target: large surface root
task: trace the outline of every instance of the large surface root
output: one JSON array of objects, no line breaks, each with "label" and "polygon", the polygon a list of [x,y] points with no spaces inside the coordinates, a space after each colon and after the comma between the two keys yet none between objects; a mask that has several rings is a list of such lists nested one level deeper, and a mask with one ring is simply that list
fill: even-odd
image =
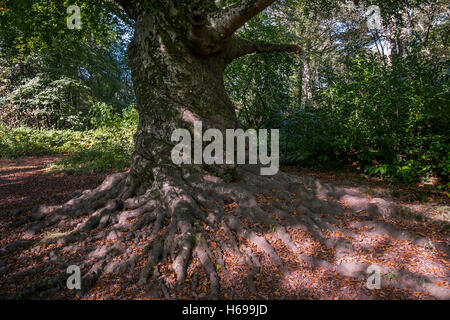
[{"label": "large surface root", "polygon": [[[297,176],[281,172],[275,176],[259,176],[255,168],[242,166],[238,170],[239,181],[228,183],[217,177],[204,174],[181,175],[179,171],[162,167],[153,169],[155,183],[137,196],[128,190],[126,172],[110,176],[95,190],[87,191],[65,204],[57,207],[41,207],[22,219],[23,223],[8,224],[18,229],[17,238],[0,249],[1,293],[2,298],[115,298],[188,299],[273,298],[277,299],[320,298],[450,298],[448,250],[450,245],[444,231],[430,232],[427,236],[419,230],[415,233],[408,231],[403,220],[397,219],[406,209],[382,199],[371,199],[354,188],[321,183],[318,179]],[[71,265],[80,266],[82,276],[82,290],[66,289],[67,269]],[[382,272],[382,288],[378,290],[367,289],[367,267],[377,264]]]}]

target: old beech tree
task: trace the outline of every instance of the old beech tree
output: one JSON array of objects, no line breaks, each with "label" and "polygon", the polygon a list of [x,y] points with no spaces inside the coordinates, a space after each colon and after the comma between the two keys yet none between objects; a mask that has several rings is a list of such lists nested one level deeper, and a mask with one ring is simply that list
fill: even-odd
[{"label": "old beech tree", "polygon": [[[277,44],[246,40],[235,34],[237,30],[256,15],[272,4],[276,0],[243,0],[229,6],[209,0],[115,0],[119,8],[135,21],[134,37],[129,46],[128,51],[140,120],[135,139],[135,150],[130,171],[109,176],[97,189],[87,191],[63,205],[54,207],[42,206],[33,215],[34,221],[29,229],[30,236],[58,223],[63,226],[67,216],[83,218],[74,231],[57,240],[65,245],[98,239],[116,239],[122,230],[127,232],[126,239],[145,240],[144,255],[139,257],[120,246],[114,246],[93,259],[74,262],[83,268],[83,290],[88,290],[101,274],[124,271],[145,256],[145,266],[134,279],[141,285],[151,284],[168,296],[168,289],[180,289],[185,283],[188,267],[194,262],[203,267],[210,281],[209,297],[219,298],[220,282],[216,267],[224,264],[224,254],[233,252],[238,257],[244,243],[255,250],[264,253],[273,263],[281,264],[281,260],[267,241],[241,219],[261,228],[270,228],[277,224],[275,219],[257,206],[255,194],[273,189],[289,194],[284,173],[271,177],[260,177],[258,168],[231,168],[240,177],[235,184],[227,183],[211,173],[229,169],[188,166],[184,168],[175,166],[171,160],[171,151],[174,145],[171,141],[172,132],[178,128],[192,128],[194,121],[203,121],[203,129],[214,128],[221,130],[236,128],[238,124],[234,108],[225,90],[223,79],[223,71],[234,59],[253,53],[300,52],[299,46],[289,44]],[[173,288],[169,288],[156,276],[159,272],[157,266],[167,262],[177,278]],[[249,248],[244,260],[253,269],[248,279],[250,291],[255,292],[252,276],[256,275],[260,262]],[[228,240],[212,250],[207,241],[220,230]],[[226,207],[235,211],[235,215],[230,215]],[[120,264],[113,258],[122,255]]]},{"label": "old beech tree", "polygon": [[[287,231],[286,226],[301,226],[325,245],[326,241],[320,230],[329,226],[329,221],[314,214],[314,210],[337,212],[336,207],[318,200],[312,191],[315,187],[315,180],[306,180],[281,172],[274,176],[260,176],[259,168],[240,166],[232,169],[238,180],[230,184],[213,174],[226,169],[188,166],[183,168],[175,166],[171,160],[171,135],[176,128],[192,128],[193,121],[203,121],[203,128],[234,129],[237,125],[235,110],[224,88],[223,71],[233,60],[248,54],[286,52],[299,53],[299,47],[291,44],[274,44],[248,40],[235,35],[237,30],[256,15],[272,4],[275,0],[243,0],[228,6],[209,0],[116,0],[119,8],[135,21],[135,32],[128,51],[140,120],[135,139],[135,150],[130,171],[109,176],[97,189],[87,191],[63,205],[52,207],[40,207],[33,215],[34,221],[27,232],[32,236],[56,224],[65,226],[68,216],[81,220],[73,231],[57,240],[64,245],[101,240],[120,240],[115,244],[71,263],[83,267],[83,290],[88,290],[102,274],[130,271],[135,282],[140,285],[150,285],[167,298],[174,295],[170,291],[196,286],[194,280],[187,280],[189,266],[194,264],[201,267],[209,279],[209,298],[219,298],[225,261],[231,256],[238,257],[238,262],[246,265],[250,272],[244,275],[250,296],[256,293],[254,278],[259,272],[264,259],[266,264],[281,265],[282,261],[274,248],[263,235],[270,231],[301,259],[301,254]],[[175,276],[175,283],[162,281],[159,267],[163,265],[169,266]],[[286,202],[285,207],[261,200],[258,194],[270,194]],[[143,254],[138,255],[121,245],[121,241],[132,242]],[[135,265],[144,258],[146,265],[135,274]],[[303,257],[310,263],[325,265],[320,259]],[[303,210],[303,215],[293,215],[294,210]]]}]

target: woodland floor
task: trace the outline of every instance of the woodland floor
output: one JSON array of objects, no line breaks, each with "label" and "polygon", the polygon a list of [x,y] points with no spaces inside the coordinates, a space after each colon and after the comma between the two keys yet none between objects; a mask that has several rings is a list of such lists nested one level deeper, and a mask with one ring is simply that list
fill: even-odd
[{"label": "woodland floor", "polygon": [[[311,177],[325,185],[331,184],[348,192],[338,199],[326,198],[319,190],[315,196],[323,201],[336,203],[342,212],[336,216],[336,230],[322,230],[324,236],[350,246],[350,250],[336,250],[325,247],[307,232],[294,226],[289,226],[285,229],[302,256],[316,258],[327,264],[327,268],[305,264],[285,245],[277,239],[275,230],[268,230],[262,235],[273,248],[282,261],[280,265],[271,264],[267,259],[261,258],[261,265],[253,280],[255,289],[249,292],[246,277],[249,271],[240,256],[223,253],[223,264],[216,264],[220,285],[219,299],[450,299],[450,205],[448,196],[419,187],[409,187],[391,184],[374,179],[366,179],[352,173],[320,173],[286,167],[284,171],[303,177]],[[15,247],[0,253],[0,298],[24,298],[22,291],[38,279],[51,279],[53,274],[59,274],[65,271],[65,263],[71,260],[75,252],[70,252],[70,246],[63,250],[60,243],[42,241],[65,231],[55,226],[25,241],[26,225],[21,222],[31,215],[32,208],[42,204],[51,205],[61,204],[79,195],[83,190],[97,187],[108,173],[84,175],[49,174],[44,170],[48,164],[61,158],[54,157],[8,160],[0,160],[0,249]],[[145,266],[145,258],[137,261],[129,270],[123,270],[119,273],[107,273],[100,276],[92,288],[82,294],[66,289],[64,283],[48,283],[54,288],[45,291],[44,299],[157,299],[161,298],[182,299],[206,299],[210,283],[205,271],[194,263],[187,271],[186,284],[191,290],[171,290],[162,296],[135,282],[135,274]],[[80,250],[75,253],[89,255],[106,246],[120,244],[139,255],[139,246],[124,233],[123,237],[114,237],[83,244],[86,250]],[[383,267],[382,289],[370,291],[366,286],[366,269],[373,263]],[[289,198],[295,202],[296,196],[293,192],[280,200],[275,189],[269,192],[255,194],[260,206],[285,202]],[[372,220],[366,211],[368,202],[382,206],[388,204],[397,208],[395,214],[378,216]],[[167,264],[158,265],[160,276],[169,287],[176,277]],[[208,243],[214,253],[217,244],[226,241],[226,235],[219,232],[210,235]],[[223,210],[231,215],[240,204],[231,201],[223,204]],[[294,216],[303,214],[294,210],[290,213]],[[317,215],[327,215],[326,211]]]}]

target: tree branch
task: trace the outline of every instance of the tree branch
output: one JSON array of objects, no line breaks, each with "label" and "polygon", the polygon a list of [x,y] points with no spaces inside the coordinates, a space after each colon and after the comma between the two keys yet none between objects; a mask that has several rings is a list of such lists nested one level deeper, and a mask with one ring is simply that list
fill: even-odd
[{"label": "tree branch", "polygon": [[217,33],[207,25],[207,14],[201,10],[196,9],[188,16],[188,20],[191,24],[191,28],[188,36],[194,50],[198,53],[204,55],[208,55],[216,52],[221,49],[221,44],[223,45],[225,41],[218,41]]},{"label": "tree branch", "polygon": [[259,13],[276,1],[277,0],[243,0],[226,8],[220,11],[218,16],[212,19],[212,25],[220,35],[223,38],[227,38],[232,36],[234,32]]},{"label": "tree branch", "polygon": [[291,44],[281,44],[269,43],[261,41],[253,41],[237,36],[233,36],[227,57],[227,61],[230,62],[240,57],[248,54],[257,53],[270,53],[289,52],[298,54],[301,52],[301,48],[299,46]]},{"label": "tree branch", "polygon": [[126,13],[130,18],[135,19],[138,6],[141,1],[139,0],[112,0],[116,3],[121,7],[123,8]]}]

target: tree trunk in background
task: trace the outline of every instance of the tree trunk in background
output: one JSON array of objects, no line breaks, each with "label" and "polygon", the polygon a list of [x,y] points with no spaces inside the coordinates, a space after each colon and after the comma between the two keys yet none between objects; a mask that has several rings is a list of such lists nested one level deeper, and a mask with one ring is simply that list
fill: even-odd
[{"label": "tree trunk in background", "polygon": [[299,107],[303,106],[303,84],[304,70],[305,66],[303,60],[301,60],[300,63],[298,72],[298,76],[297,85],[298,91],[297,102]]},{"label": "tree trunk in background", "polygon": [[312,98],[312,87],[311,89],[312,81],[311,79],[312,71],[310,67],[311,65],[311,60],[307,58],[303,65],[304,66],[303,71],[303,84],[304,88],[303,89],[304,97],[304,101],[305,105],[309,105]]}]

